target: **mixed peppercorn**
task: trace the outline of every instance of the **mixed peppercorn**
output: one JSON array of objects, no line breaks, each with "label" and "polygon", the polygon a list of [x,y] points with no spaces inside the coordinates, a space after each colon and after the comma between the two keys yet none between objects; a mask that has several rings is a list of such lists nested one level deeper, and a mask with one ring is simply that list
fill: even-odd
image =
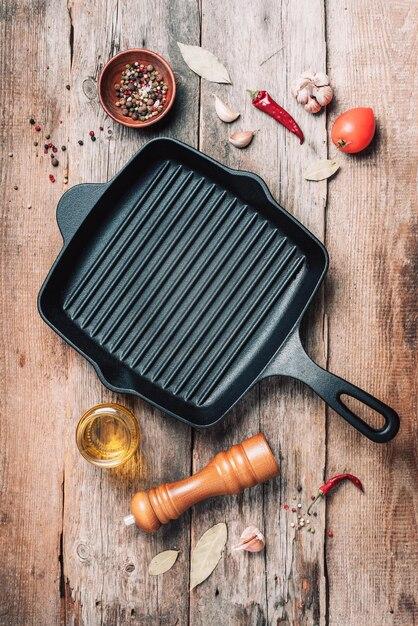
[{"label": "mixed peppercorn", "polygon": [[162,111],[166,104],[167,100],[166,96],[168,88],[161,74],[151,65],[146,66],[137,61],[132,64],[126,64],[121,76],[120,82],[114,85],[117,99],[115,103],[117,107],[120,107],[122,114],[135,120],[145,121],[157,115]]}]

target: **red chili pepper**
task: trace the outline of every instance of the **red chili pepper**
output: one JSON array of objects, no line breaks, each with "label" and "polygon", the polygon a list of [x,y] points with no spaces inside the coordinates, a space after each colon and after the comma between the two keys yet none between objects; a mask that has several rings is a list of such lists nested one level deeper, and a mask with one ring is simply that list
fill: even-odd
[{"label": "red chili pepper", "polygon": [[348,480],[354,484],[360,491],[364,492],[363,486],[359,478],[349,473],[345,473],[341,474],[338,474],[334,476],[327,480],[324,484],[319,487],[319,492],[318,494],[308,508],[307,512],[310,516],[310,511],[312,507],[317,501],[319,498],[323,497],[328,494],[331,490],[343,481]]},{"label": "red chili pepper", "polygon": [[269,115],[297,136],[302,144],[304,140],[304,136],[302,131],[298,124],[288,112],[276,102],[273,99],[268,92],[264,90],[254,91],[249,91],[252,99],[252,103],[255,107]]}]

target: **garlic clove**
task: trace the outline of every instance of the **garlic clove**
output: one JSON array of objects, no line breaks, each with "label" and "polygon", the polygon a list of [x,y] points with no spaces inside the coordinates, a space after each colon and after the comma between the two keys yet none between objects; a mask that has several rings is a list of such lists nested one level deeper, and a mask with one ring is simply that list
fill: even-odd
[{"label": "garlic clove", "polygon": [[320,87],[326,86],[330,84],[329,78],[325,73],[319,72],[315,74],[313,80],[315,86]]},{"label": "garlic clove", "polygon": [[317,100],[311,97],[310,97],[305,105],[305,110],[311,113],[317,113],[321,110],[321,106]]},{"label": "garlic clove", "polygon": [[306,104],[311,94],[309,89],[305,87],[304,86],[298,93],[296,98],[298,103],[302,104]]},{"label": "garlic clove", "polygon": [[219,97],[215,95],[215,109],[218,116],[221,120],[227,123],[230,123],[234,121],[239,117],[240,113],[235,111],[228,106],[224,103],[222,101]]},{"label": "garlic clove", "polygon": [[291,87],[291,91],[292,95],[296,98],[301,90],[305,88],[309,88],[311,83],[312,82],[308,79],[303,77],[300,77]]},{"label": "garlic clove", "polygon": [[318,88],[318,87],[313,90],[313,95],[317,101],[321,106],[325,106],[329,104],[333,97],[333,92],[332,88],[328,85],[324,86]]},{"label": "garlic clove", "polygon": [[255,131],[237,131],[229,136],[229,142],[236,147],[241,149],[247,147],[251,142],[254,136]]},{"label": "garlic clove", "polygon": [[265,540],[264,536],[258,528],[254,525],[250,525],[243,531],[240,538],[240,542],[236,545],[232,547],[232,551],[239,551],[239,550],[251,552],[258,552],[264,549],[265,545]]}]

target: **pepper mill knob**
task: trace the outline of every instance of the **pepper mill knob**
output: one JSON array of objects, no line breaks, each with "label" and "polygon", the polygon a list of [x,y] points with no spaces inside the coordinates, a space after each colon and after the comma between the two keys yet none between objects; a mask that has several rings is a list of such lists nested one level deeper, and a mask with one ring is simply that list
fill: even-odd
[{"label": "pepper mill knob", "polygon": [[146,532],[155,532],[161,525],[177,518],[191,506],[212,496],[232,494],[237,494],[247,488],[270,479],[279,474],[279,468],[276,460],[264,435],[260,433],[232,446],[229,450],[220,452],[203,468],[191,476],[179,481],[163,484],[145,491],[137,492],[131,499],[131,515],[127,515],[124,519],[125,525],[135,524]]}]

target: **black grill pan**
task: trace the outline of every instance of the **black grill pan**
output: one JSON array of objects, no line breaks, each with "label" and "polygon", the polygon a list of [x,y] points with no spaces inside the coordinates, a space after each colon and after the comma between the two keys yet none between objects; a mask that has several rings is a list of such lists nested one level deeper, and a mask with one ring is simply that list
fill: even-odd
[{"label": "black grill pan", "polygon": [[[326,250],[316,238],[274,201],[262,179],[253,174],[232,170],[188,146],[171,139],[158,139],[148,142],[109,183],[77,185],[65,193],[58,204],[57,219],[65,243],[40,292],[38,303],[41,316],[56,332],[93,364],[102,382],[112,390],[141,396],[161,410],[194,426],[210,426],[219,420],[254,383],[267,376],[281,374],[302,380],[359,431],[377,443],[387,441],[397,433],[399,422],[396,412],[367,393],[317,366],[306,354],[299,340],[299,322],[326,273],[328,262]],[[356,415],[340,400],[343,393],[354,397],[381,413],[386,421],[382,429],[374,429]]]}]

